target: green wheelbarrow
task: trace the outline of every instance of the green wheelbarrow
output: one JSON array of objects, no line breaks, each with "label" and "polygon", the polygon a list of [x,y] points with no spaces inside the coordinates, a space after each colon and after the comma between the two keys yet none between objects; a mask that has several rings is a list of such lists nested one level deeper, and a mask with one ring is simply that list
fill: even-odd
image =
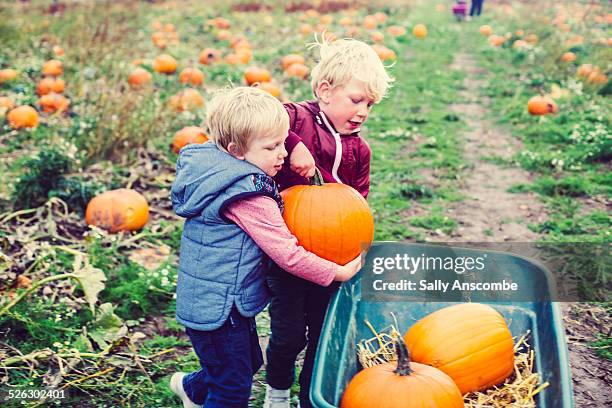
[{"label": "green wheelbarrow", "polygon": [[367,319],[375,328],[381,329],[394,324],[393,312],[400,324],[399,330],[403,333],[419,319],[437,310],[466,299],[436,297],[430,293],[427,300],[422,299],[423,292],[403,293],[399,299],[372,296],[368,289],[378,277],[367,270],[374,257],[400,251],[417,257],[454,254],[455,255],[482,257],[504,271],[505,277],[532,292],[538,292],[538,296],[531,296],[523,290],[522,294],[493,300],[486,296],[475,295],[469,300],[490,305],[503,315],[515,339],[529,332],[528,344],[535,353],[535,369],[540,375],[541,382],[549,382],[549,386],[536,395],[536,405],[541,408],[573,408],[572,388],[566,344],[560,310],[557,303],[543,299],[541,295],[550,291],[552,278],[548,270],[529,260],[509,253],[471,249],[442,247],[420,244],[377,243],[370,247],[363,270],[351,280],[343,285],[330,303],[318,346],[310,392],[310,398],[314,408],[337,408],[343,393],[352,377],[361,369],[356,352],[356,345],[360,340],[372,338],[373,333],[364,323]]}]

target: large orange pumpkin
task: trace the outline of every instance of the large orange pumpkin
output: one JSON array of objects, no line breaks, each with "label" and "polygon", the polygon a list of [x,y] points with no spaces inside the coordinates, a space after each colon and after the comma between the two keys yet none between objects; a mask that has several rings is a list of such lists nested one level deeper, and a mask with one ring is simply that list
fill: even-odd
[{"label": "large orange pumpkin", "polygon": [[427,35],[427,29],[425,25],[423,24],[417,24],[413,29],[413,35],[418,38],[425,38]]},{"label": "large orange pumpkin", "polygon": [[398,362],[389,362],[366,368],[358,373],[352,378],[343,394],[339,408],[420,408],[425,407],[448,408],[460,408],[464,406],[462,396],[457,386],[450,377],[443,372],[431,366],[412,362],[405,344],[399,339],[397,346]]},{"label": "large orange pumpkin", "polygon": [[209,140],[204,131],[201,127],[187,126],[175,133],[173,144],[173,151],[178,154],[181,148],[189,144],[199,144],[204,143]]},{"label": "large orange pumpkin", "polygon": [[128,81],[129,85],[133,88],[140,88],[146,85],[151,82],[152,76],[150,72],[143,68],[137,67],[129,74]]},{"label": "large orange pumpkin", "polygon": [[248,67],[245,71],[244,77],[247,84],[251,85],[257,82],[269,82],[271,79],[271,73],[267,69],[251,66],[253,67]]},{"label": "large orange pumpkin", "polygon": [[157,72],[169,75],[174,73],[177,68],[177,61],[171,56],[167,54],[163,54],[156,57],[153,64],[153,69]]},{"label": "large orange pumpkin", "polygon": [[330,183],[324,184],[321,176],[317,169],[317,173],[313,179],[313,185],[300,185],[291,187],[281,192],[285,205],[283,216],[289,229],[297,238],[301,246],[321,257],[339,264],[344,265],[359,255],[373,240],[374,224],[372,213],[365,199],[352,187],[339,183]]},{"label": "large orange pumpkin", "polygon": [[502,315],[490,306],[476,303],[464,303],[441,309],[424,317],[414,324],[405,335],[404,339],[411,352],[413,361],[433,366],[448,374],[456,383],[462,394],[477,390],[482,390],[503,382],[514,370],[514,355],[512,335]]},{"label": "large orange pumpkin", "polygon": [[16,108],[10,111],[7,116],[7,119],[10,125],[13,129],[30,128],[38,126],[39,122],[39,116],[37,111],[32,107],[27,105],[23,105]]},{"label": "large orange pumpkin", "polygon": [[204,80],[204,75],[202,71],[196,68],[188,67],[181,71],[179,78],[179,82],[182,84],[189,84],[195,86],[199,86],[203,84]]},{"label": "large orange pumpkin", "polygon": [[547,96],[538,96],[531,97],[528,103],[528,112],[532,115],[545,115],[551,113],[557,113],[558,109],[556,104],[553,99]]},{"label": "large orange pumpkin", "polygon": [[94,225],[107,230],[112,233],[120,231],[131,231],[141,229],[147,223],[149,215],[149,210],[147,201],[141,194],[134,190],[122,188],[105,192],[95,197],[88,203],[86,211],[86,221],[88,225]]}]

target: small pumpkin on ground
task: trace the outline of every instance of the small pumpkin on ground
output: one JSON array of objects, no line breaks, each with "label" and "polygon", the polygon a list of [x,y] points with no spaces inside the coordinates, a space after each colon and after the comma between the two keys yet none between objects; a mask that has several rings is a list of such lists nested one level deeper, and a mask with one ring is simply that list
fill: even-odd
[{"label": "small pumpkin on ground", "polygon": [[187,67],[180,72],[179,79],[180,84],[189,84],[195,86],[199,86],[203,84],[204,80],[204,75],[202,71],[197,68]]},{"label": "small pumpkin on ground", "polygon": [[155,58],[153,65],[153,68],[156,72],[168,75],[175,73],[177,68],[177,61],[171,56],[167,54],[162,54]]},{"label": "small pumpkin on ground", "polygon": [[464,406],[462,395],[457,386],[449,376],[437,369],[427,365],[411,362],[409,353],[405,343],[399,338],[396,342],[398,361],[385,363],[364,369],[358,373],[352,378],[341,399],[340,408],[394,408],[398,407],[407,408],[427,407],[446,408],[460,408]]},{"label": "small pumpkin on ground", "polygon": [[10,125],[13,129],[32,128],[38,126],[39,122],[39,116],[37,111],[32,107],[28,105],[22,105],[8,112],[7,119]]},{"label": "small pumpkin on ground", "polygon": [[289,66],[285,71],[286,75],[290,77],[296,77],[300,78],[305,79],[308,77],[309,73],[309,68],[305,65],[301,63],[294,63]]},{"label": "small pumpkin on ground", "polygon": [[0,84],[16,79],[18,75],[18,71],[14,69],[6,68],[8,69],[1,69],[0,72]]},{"label": "small pumpkin on ground", "polygon": [[305,60],[303,56],[298,54],[288,54],[281,59],[281,63],[283,70],[287,70],[288,67],[295,63],[305,64]]},{"label": "small pumpkin on ground", "polygon": [[476,303],[466,303],[443,308],[422,318],[412,326],[403,337],[412,354],[413,361],[433,366],[448,374],[456,383],[462,394],[473,391],[482,390],[498,384],[503,381],[514,371],[514,347],[512,335],[502,315],[490,306]]},{"label": "small pumpkin on ground", "polygon": [[128,78],[128,82],[131,87],[135,89],[143,87],[151,82],[152,76],[150,72],[143,68],[137,66],[130,74]]},{"label": "small pumpkin on ground", "polygon": [[204,99],[198,91],[194,89],[188,88],[175,95],[170,98],[170,106],[174,109],[178,111],[183,111],[187,110],[190,111],[204,106]]},{"label": "small pumpkin on ground", "polygon": [[221,61],[221,53],[219,50],[212,48],[206,48],[200,53],[199,58],[199,62],[204,65],[210,65],[217,62]]},{"label": "small pumpkin on ground", "polygon": [[263,90],[269,93],[273,96],[277,98],[280,98],[281,94],[281,90],[278,86],[271,82],[262,82],[256,85]]},{"label": "small pumpkin on ground", "polygon": [[38,103],[44,112],[48,113],[63,112],[67,110],[69,106],[70,100],[60,94],[54,93],[50,93],[42,96],[38,99]]},{"label": "small pumpkin on ground", "polygon": [[421,39],[426,37],[428,32],[426,26],[423,24],[417,24],[413,29],[413,35],[416,37]]},{"label": "small pumpkin on ground", "polygon": [[552,113],[557,113],[558,109],[556,104],[553,99],[547,96],[542,96],[538,95],[531,98],[528,102],[528,112],[532,115],[544,115]]},{"label": "small pumpkin on ground", "polygon": [[38,82],[37,87],[37,94],[40,96],[48,94],[53,92],[56,93],[62,93],[65,88],[65,82],[63,79],[55,77],[44,77]]},{"label": "small pumpkin on ground", "polygon": [[189,144],[199,144],[204,143],[209,140],[203,128],[199,127],[191,126],[187,126],[175,133],[173,144],[173,151],[178,154],[181,148]]},{"label": "small pumpkin on ground", "polygon": [[42,72],[44,76],[52,76],[56,77],[62,75],[63,71],[62,61],[53,59],[48,61],[43,64]]},{"label": "small pumpkin on ground", "polygon": [[141,194],[134,190],[123,188],[105,192],[95,197],[88,203],[86,211],[86,221],[88,225],[94,225],[107,230],[112,233],[120,231],[132,231],[141,229],[147,223],[149,215],[149,210],[147,201]]},{"label": "small pumpkin on ground", "polygon": [[244,76],[245,80],[248,85],[251,85],[257,82],[269,82],[271,79],[271,73],[266,69],[253,66],[246,69]]},{"label": "small pumpkin on ground", "polygon": [[488,25],[482,25],[479,29],[480,34],[486,37],[489,37],[492,33],[492,27]]}]

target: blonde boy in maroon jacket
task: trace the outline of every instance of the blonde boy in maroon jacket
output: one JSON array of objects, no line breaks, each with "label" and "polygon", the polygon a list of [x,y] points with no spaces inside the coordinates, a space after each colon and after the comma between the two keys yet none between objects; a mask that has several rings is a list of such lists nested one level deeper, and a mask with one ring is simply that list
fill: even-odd
[{"label": "blonde boy in maroon jacket", "polygon": [[[313,68],[311,83],[315,100],[298,103],[284,104],[290,118],[289,136],[286,141],[286,148],[290,156],[275,178],[280,190],[299,184],[310,184],[308,178],[314,176],[315,166],[321,171],[325,182],[344,183],[354,188],[367,199],[369,189],[371,150],[366,141],[359,136],[359,131],[367,119],[373,105],[381,101],[393,80],[387,73],[377,54],[369,45],[357,40],[346,39],[328,43],[316,43],[320,48],[321,61]],[[267,352],[266,379],[268,383],[264,408],[289,408],[289,390],[294,380],[296,356],[307,346],[306,353],[300,377],[300,408],[310,407],[309,392],[316,349],[328,302],[339,286],[320,287],[274,267],[267,280],[273,296],[270,305],[271,335]]]}]

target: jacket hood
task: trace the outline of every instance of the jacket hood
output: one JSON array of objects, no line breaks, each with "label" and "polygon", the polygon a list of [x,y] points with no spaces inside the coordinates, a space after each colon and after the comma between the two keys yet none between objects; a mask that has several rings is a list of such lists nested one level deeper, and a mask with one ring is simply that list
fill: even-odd
[{"label": "jacket hood", "polygon": [[182,148],[176,165],[176,178],[172,185],[171,196],[174,209],[178,216],[188,218],[197,216],[211,203],[239,180],[250,174],[264,174],[262,170],[248,162],[240,160],[221,150],[211,141],[201,144],[193,144]]}]

